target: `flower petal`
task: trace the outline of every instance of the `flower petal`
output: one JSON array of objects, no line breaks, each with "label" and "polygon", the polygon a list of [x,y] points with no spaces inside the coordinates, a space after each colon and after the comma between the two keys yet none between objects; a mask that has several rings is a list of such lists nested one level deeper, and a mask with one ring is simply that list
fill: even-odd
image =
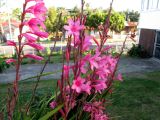
[{"label": "flower petal", "polygon": [[8,64],[17,62],[16,61],[16,60],[11,58],[12,59],[8,59],[4,61]]},{"label": "flower petal", "polygon": [[27,55],[23,55],[25,56],[23,57],[30,58],[37,60],[43,60],[43,57],[42,57],[35,55],[29,54],[25,54]]}]

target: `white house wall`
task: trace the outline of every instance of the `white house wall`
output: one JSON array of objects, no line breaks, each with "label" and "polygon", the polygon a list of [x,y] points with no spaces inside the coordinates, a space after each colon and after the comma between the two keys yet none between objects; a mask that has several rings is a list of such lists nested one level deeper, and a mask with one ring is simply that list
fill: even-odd
[{"label": "white house wall", "polygon": [[160,29],[160,0],[141,0],[141,10],[139,23],[138,28],[151,29]]},{"label": "white house wall", "polygon": [[138,28],[153,29],[159,29],[160,31],[160,10],[156,10],[152,11],[142,11],[140,15],[140,19],[139,23]]}]

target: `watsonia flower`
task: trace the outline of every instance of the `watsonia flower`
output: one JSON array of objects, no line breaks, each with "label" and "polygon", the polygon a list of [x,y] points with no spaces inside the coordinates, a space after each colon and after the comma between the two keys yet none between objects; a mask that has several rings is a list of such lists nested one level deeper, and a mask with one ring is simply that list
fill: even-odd
[{"label": "watsonia flower", "polygon": [[82,31],[84,29],[84,25],[80,25],[80,20],[75,21],[75,22],[71,19],[69,19],[68,22],[69,25],[65,25],[64,27],[66,31],[67,29],[68,35],[73,35],[78,36],[81,29]]}]

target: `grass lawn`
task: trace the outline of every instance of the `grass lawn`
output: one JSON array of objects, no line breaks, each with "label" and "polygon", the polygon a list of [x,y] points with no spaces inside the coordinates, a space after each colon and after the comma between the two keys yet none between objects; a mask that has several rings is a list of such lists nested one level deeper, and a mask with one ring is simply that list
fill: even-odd
[{"label": "grass lawn", "polygon": [[123,83],[119,84],[120,85],[116,87],[114,92],[112,96],[112,105],[108,107],[108,111],[109,111],[111,117],[113,117],[113,120],[160,120],[160,76],[160,72],[154,72],[150,73],[147,73],[140,76],[130,77],[125,77],[125,79]]},{"label": "grass lawn", "polygon": [[[137,75],[133,75],[130,77],[124,77],[125,81],[121,83],[116,86],[111,98],[110,98],[112,101],[112,105],[107,107],[107,109],[112,120],[159,120],[160,118],[160,113],[159,115],[160,109],[160,72],[154,72],[150,73],[146,73],[139,76]],[[54,80],[50,80],[46,81],[41,81],[38,88],[37,92],[37,96],[43,96],[47,94],[53,94],[55,86],[56,86],[56,81]],[[35,83],[36,82],[28,82],[24,83],[20,83],[20,98],[23,102],[19,104],[24,104],[30,97],[31,96],[31,92]],[[0,85],[0,111],[2,108],[6,100],[5,98],[7,94],[7,86],[9,85]]]},{"label": "grass lawn", "polygon": [[[39,82],[39,85],[37,89],[36,95],[37,97],[35,98],[41,99],[46,96],[53,95],[56,87],[56,80],[43,80]],[[31,82],[32,81],[28,82],[20,82],[19,87],[20,94],[19,95],[20,102],[19,104],[24,106],[28,100],[30,100],[32,93],[34,87],[36,82]],[[6,84],[0,84],[0,111],[5,107],[7,96],[7,89],[12,85]]]}]

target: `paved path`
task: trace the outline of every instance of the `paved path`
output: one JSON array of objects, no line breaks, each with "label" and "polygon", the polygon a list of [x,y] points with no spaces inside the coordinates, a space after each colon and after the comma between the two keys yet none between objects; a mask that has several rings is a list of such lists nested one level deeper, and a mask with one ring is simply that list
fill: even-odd
[{"label": "paved path", "polygon": [[[143,72],[147,72],[159,70],[160,72],[160,62],[158,62],[152,59],[145,59],[127,58],[122,58],[119,65],[118,69],[121,73],[125,74],[132,73]],[[42,66],[43,65],[37,64],[29,64],[27,65],[22,65],[21,74],[21,78],[26,79],[26,78],[34,76],[38,74]],[[0,75],[0,83],[8,83],[13,81],[15,77],[15,75],[14,68],[12,67],[10,68],[1,74]],[[60,70],[62,65],[61,63],[58,63],[54,64],[48,64],[45,70],[45,72],[52,72]],[[57,74],[42,77],[41,79],[46,79],[44,80],[51,79],[59,79],[61,74],[61,72],[55,73]]]}]

